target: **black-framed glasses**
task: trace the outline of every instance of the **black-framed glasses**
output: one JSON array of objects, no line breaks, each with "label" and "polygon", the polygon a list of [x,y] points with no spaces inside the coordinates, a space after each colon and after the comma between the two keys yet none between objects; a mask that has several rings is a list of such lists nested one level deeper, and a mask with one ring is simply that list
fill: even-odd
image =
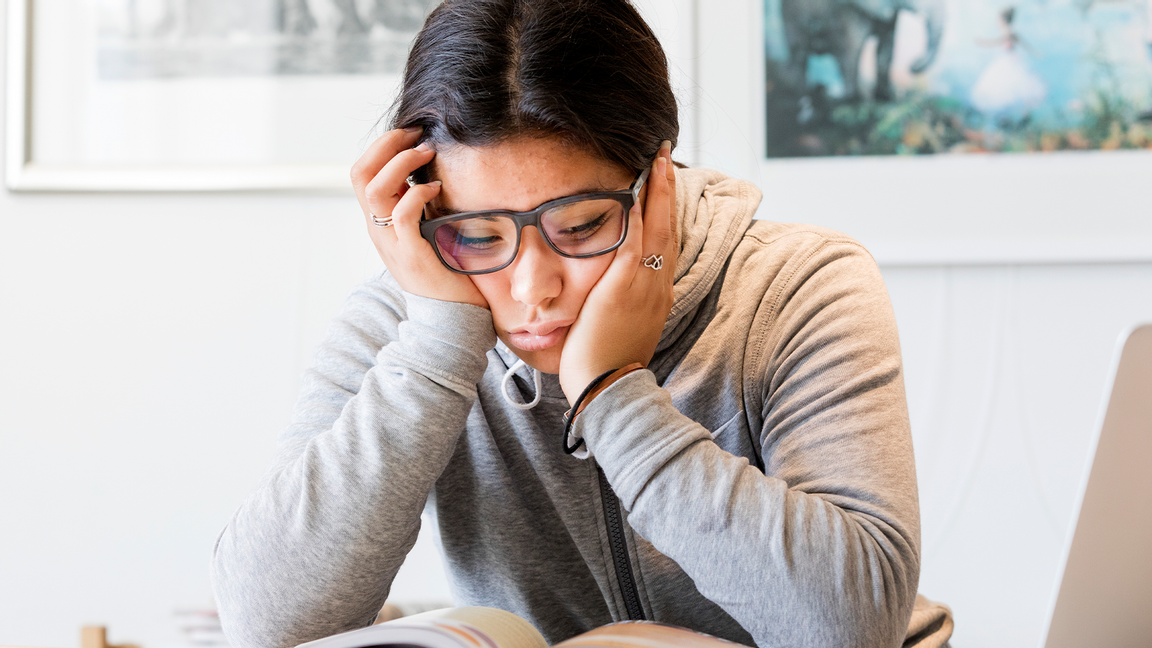
[{"label": "black-framed glasses", "polygon": [[617,249],[626,238],[628,227],[628,214],[637,201],[651,169],[644,169],[628,190],[582,194],[549,201],[530,211],[522,212],[499,210],[476,211],[440,216],[431,205],[425,205],[425,219],[420,224],[422,237],[432,245],[443,264],[454,272],[471,275],[499,271],[513,262],[519,250],[522,230],[527,225],[535,226],[551,249],[562,256],[570,258],[587,258],[602,255]]}]

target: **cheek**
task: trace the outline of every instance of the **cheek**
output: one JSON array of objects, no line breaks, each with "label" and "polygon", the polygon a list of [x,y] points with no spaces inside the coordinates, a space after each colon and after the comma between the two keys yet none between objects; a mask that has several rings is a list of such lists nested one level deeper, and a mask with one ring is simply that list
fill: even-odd
[{"label": "cheek", "polygon": [[591,290],[607,270],[615,256],[614,252],[609,254],[588,259],[564,259],[565,292],[563,299],[565,303],[577,302],[581,308]]},{"label": "cheek", "polygon": [[492,313],[494,321],[498,326],[510,316],[514,315],[510,310],[513,304],[510,285],[505,271],[490,274],[475,275],[470,278],[478,290],[487,302]]},{"label": "cheek", "polygon": [[[558,316],[573,316],[578,313],[591,290],[607,270],[616,254],[612,253],[604,256],[587,259],[562,259],[561,270],[563,286],[560,294],[550,306],[559,311]],[[511,282],[513,273],[505,271],[495,273],[471,276],[472,281],[489,305],[498,331],[504,325],[510,326],[523,324],[530,315],[525,312],[525,306],[512,298]]]}]

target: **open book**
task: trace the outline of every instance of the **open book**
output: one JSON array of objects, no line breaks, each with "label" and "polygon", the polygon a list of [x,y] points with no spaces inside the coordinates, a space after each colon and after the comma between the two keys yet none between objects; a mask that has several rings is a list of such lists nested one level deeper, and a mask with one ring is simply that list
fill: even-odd
[{"label": "open book", "polygon": [[[303,644],[297,648],[366,648],[378,646],[402,646],[406,648],[548,648],[547,642],[532,624],[517,615],[499,609],[480,607],[461,607],[427,612],[332,636]],[[630,621],[610,624],[581,634],[556,644],[556,648],[745,648],[739,644],[682,628],[654,622]]]}]

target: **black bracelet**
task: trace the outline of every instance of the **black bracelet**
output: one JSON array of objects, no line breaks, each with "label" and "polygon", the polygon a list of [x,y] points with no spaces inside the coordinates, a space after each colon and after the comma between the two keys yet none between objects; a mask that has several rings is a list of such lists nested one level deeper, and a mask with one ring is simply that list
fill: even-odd
[{"label": "black bracelet", "polygon": [[574,412],[578,412],[583,401],[591,391],[592,391],[604,380],[619,369],[613,369],[602,374],[590,382],[588,386],[584,389],[570,409],[564,415],[564,429],[562,439],[562,447],[565,454],[572,454],[578,450],[584,443],[584,439],[580,438],[573,446],[568,446],[567,439],[572,427],[575,416]]}]

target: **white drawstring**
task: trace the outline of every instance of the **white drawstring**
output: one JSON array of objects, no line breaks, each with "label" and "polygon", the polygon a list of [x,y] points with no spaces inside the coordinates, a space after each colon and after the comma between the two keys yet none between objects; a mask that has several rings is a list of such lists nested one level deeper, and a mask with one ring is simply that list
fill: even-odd
[{"label": "white drawstring", "polygon": [[501,389],[503,397],[508,403],[517,408],[523,410],[528,410],[533,408],[540,402],[542,390],[542,380],[541,373],[534,368],[532,370],[534,379],[535,397],[531,402],[523,404],[515,401],[510,394],[508,386],[515,372],[521,367],[527,365],[521,358],[507,371],[502,380]]}]

